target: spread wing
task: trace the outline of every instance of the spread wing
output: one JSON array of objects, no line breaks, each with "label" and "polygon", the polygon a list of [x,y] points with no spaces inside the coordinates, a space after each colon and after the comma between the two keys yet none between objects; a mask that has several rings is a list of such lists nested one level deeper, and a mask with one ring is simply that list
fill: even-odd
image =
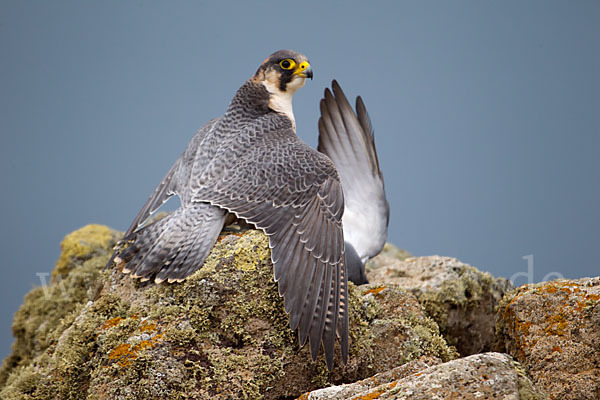
[{"label": "spread wing", "polygon": [[320,101],[321,117],[319,121],[319,139],[318,150],[328,156],[334,162],[341,179],[345,203],[345,210],[343,218],[344,239],[352,245],[363,262],[379,253],[385,244],[389,219],[389,205],[386,198],[383,179],[376,151],[372,126],[362,99],[358,97],[356,101],[356,115],[338,83],[334,79],[332,83],[333,95],[329,89],[325,89],[325,97]]},{"label": "spread wing", "polygon": [[197,152],[203,139],[206,135],[214,126],[218,119],[213,119],[208,122],[199,129],[194,136],[183,154],[176,161],[169,171],[155,189],[134,219],[124,236],[126,238],[143,225],[148,219],[153,214],[171,197],[186,188],[189,179],[190,165],[196,157]]},{"label": "spread wing", "polygon": [[128,237],[135,231],[171,197],[175,194],[176,181],[174,179],[179,168],[181,157],[175,163],[156,188],[136,216],[123,237]]},{"label": "spread wing", "polygon": [[344,241],[341,221],[344,207],[343,192],[334,166],[329,159],[303,143],[296,136],[288,119],[272,113],[252,128],[250,132],[243,132],[224,149],[237,157],[216,156],[195,184],[194,201],[205,201],[226,209],[264,230],[269,237],[275,278],[278,283],[279,292],[284,298],[285,309],[290,315],[290,328],[297,329],[301,346],[310,338],[311,357],[315,360],[322,342],[328,367],[332,369],[336,328],[340,332],[343,359],[346,363],[348,343],[347,280],[344,259]]}]

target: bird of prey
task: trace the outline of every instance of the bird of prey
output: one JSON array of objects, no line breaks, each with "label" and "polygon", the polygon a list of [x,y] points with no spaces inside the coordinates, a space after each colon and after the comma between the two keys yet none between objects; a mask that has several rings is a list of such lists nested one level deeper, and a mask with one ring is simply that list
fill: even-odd
[{"label": "bird of prey", "polygon": [[364,265],[367,260],[379,254],[386,242],[389,219],[389,206],[385,194],[383,178],[380,168],[376,151],[372,126],[365,106],[360,96],[356,100],[356,114],[352,109],[339,84],[334,80],[332,84],[333,94],[328,88],[320,104],[321,114],[319,121],[319,135],[318,150],[328,156],[334,163],[341,179],[344,197],[345,208],[342,220],[345,243],[346,262],[349,280],[358,285],[368,283]]},{"label": "bird of prey", "polygon": [[[314,74],[305,55],[289,50],[280,50],[265,59],[254,75],[238,89],[224,115],[208,122],[199,130],[135,218],[122,240],[129,246],[118,246],[111,259],[124,266],[122,271],[142,280],[180,282],[202,266],[229,215],[234,215],[263,230],[268,236],[275,279],[293,330],[297,329],[300,345],[310,342],[311,357],[315,361],[322,343],[328,369],[332,370],[336,332],[339,338],[343,363],[347,363],[348,339],[347,267],[345,261],[342,215],[344,210],[344,196],[339,174],[330,158],[305,144],[297,137],[291,97]],[[182,206],[160,220],[143,225],[153,213],[172,195],[178,195]]]}]

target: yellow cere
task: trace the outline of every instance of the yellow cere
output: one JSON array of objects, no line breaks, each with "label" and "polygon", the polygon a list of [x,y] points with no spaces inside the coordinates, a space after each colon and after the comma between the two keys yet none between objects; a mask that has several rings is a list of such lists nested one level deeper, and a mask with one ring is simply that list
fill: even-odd
[{"label": "yellow cere", "polygon": [[295,74],[302,74],[310,65],[308,61],[304,61],[298,65],[298,67],[294,73]]}]

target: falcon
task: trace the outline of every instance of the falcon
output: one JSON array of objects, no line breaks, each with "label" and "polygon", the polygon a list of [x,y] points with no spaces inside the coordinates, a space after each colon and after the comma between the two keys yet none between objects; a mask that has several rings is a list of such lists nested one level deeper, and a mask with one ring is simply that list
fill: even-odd
[{"label": "falcon", "polygon": [[[122,271],[142,280],[180,282],[202,266],[228,217],[234,215],[268,234],[275,279],[293,330],[297,329],[300,346],[310,343],[311,358],[315,361],[322,344],[328,369],[332,370],[336,333],[339,338],[343,363],[347,363],[348,345],[348,294],[342,222],[344,198],[340,177],[333,162],[324,154],[308,146],[297,137],[292,105],[292,96],[314,73],[305,55],[289,50],[279,50],[265,59],[254,75],[238,89],[224,114],[206,123],[193,137],[188,145],[136,216],[110,260],[124,266]],[[150,216],[174,194],[180,198],[181,206],[160,220],[145,224]]]}]

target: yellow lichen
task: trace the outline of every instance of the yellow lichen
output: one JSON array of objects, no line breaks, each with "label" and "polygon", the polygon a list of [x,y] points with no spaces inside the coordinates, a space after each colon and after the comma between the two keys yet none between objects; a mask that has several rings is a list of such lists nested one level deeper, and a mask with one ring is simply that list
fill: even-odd
[{"label": "yellow lichen", "polygon": [[[235,256],[235,261],[237,268],[243,271],[251,271],[256,270],[257,264],[257,255],[259,261],[263,261],[270,257],[270,252],[268,246],[268,240],[265,235],[256,231],[249,231],[240,237],[235,246],[234,254]],[[258,232],[259,236],[256,235]]]},{"label": "yellow lichen", "polygon": [[68,273],[70,264],[75,260],[84,258],[97,249],[106,249],[113,238],[111,231],[108,227],[102,225],[90,224],[66,236],[61,243],[61,255],[56,263],[56,267],[52,273],[53,277],[60,274]]}]

